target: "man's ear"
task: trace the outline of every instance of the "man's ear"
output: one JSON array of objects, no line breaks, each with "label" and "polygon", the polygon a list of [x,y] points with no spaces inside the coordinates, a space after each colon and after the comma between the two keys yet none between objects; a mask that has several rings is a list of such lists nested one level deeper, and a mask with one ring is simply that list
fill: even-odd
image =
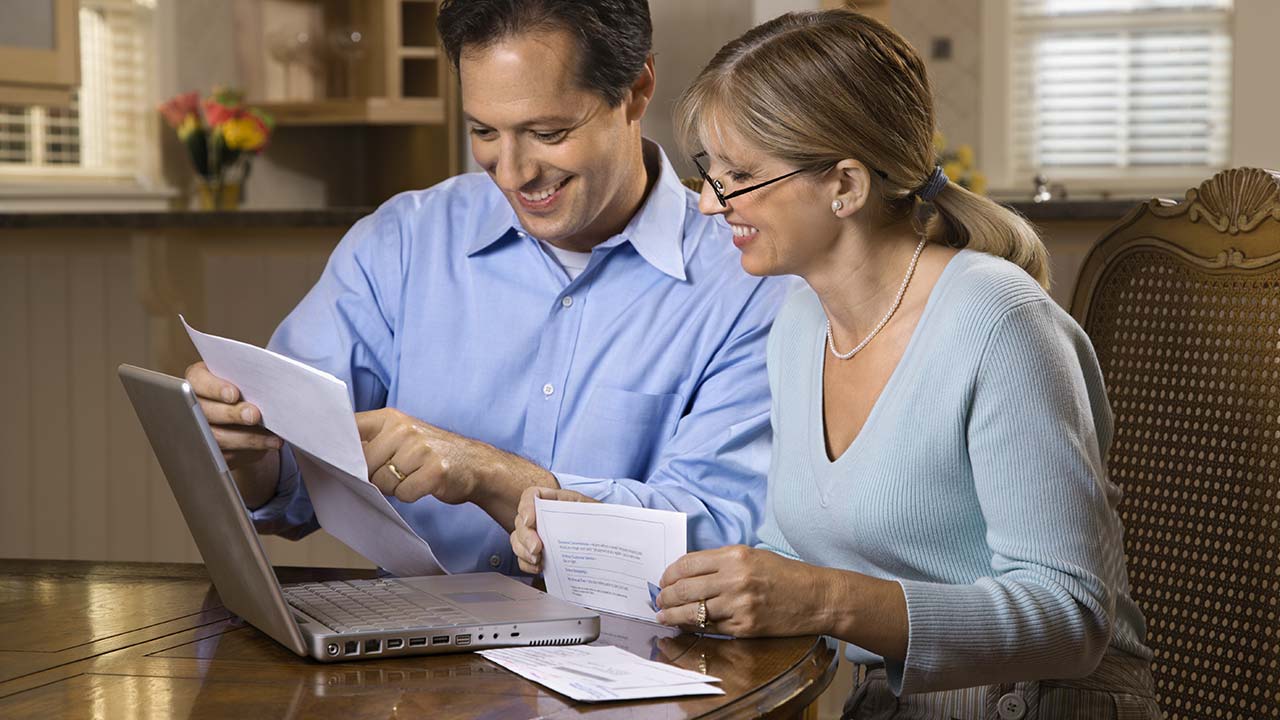
[{"label": "man's ear", "polygon": [[846,159],[839,162],[833,170],[834,176],[830,186],[833,192],[831,200],[833,212],[839,217],[848,217],[862,209],[870,197],[871,185],[870,174],[866,166],[854,159]]},{"label": "man's ear", "polygon": [[656,81],[654,59],[651,54],[647,59],[642,69],[629,89],[627,97],[625,98],[627,119],[630,122],[639,122],[644,115],[655,91]]}]

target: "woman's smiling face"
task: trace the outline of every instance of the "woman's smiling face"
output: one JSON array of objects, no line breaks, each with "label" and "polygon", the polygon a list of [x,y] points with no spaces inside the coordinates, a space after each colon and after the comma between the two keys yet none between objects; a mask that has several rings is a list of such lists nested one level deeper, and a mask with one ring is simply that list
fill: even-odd
[{"label": "woman's smiling face", "polygon": [[[821,261],[835,240],[840,227],[829,207],[837,189],[827,174],[801,173],[728,200],[727,207],[721,205],[709,184],[704,183],[699,202],[700,211],[708,215],[722,215],[732,229],[734,245],[740,250],[742,267],[749,273],[757,276],[793,274],[802,275]],[[706,173],[721,184],[723,195],[791,173],[797,169],[740,139],[735,133],[726,131],[706,135]]]}]

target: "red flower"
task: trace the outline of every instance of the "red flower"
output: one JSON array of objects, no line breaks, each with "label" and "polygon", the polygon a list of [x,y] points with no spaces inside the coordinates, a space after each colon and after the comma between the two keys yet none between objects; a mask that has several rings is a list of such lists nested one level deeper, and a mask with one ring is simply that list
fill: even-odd
[{"label": "red flower", "polygon": [[159,110],[171,128],[178,129],[189,116],[199,112],[199,97],[195,91],[175,96],[159,106]]},{"label": "red flower", "polygon": [[204,114],[207,122],[210,127],[216,127],[228,120],[243,114],[244,111],[238,107],[230,107],[223,105],[212,99],[206,99],[203,103]]}]

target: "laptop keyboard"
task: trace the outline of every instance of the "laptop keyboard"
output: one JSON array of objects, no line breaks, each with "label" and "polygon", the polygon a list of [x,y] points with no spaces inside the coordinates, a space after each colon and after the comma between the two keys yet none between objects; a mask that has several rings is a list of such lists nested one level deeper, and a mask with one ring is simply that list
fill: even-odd
[{"label": "laptop keyboard", "polygon": [[453,626],[475,622],[475,618],[423,591],[390,580],[376,579],[296,584],[281,586],[286,600],[292,606],[339,632],[359,632]]}]

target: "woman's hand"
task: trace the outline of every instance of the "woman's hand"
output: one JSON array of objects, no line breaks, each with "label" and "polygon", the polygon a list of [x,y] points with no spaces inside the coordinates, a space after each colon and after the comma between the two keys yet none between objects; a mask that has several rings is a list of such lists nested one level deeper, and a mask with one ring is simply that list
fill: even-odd
[{"label": "woman's hand", "polygon": [[535,498],[576,502],[600,502],[595,499],[577,492],[563,489],[542,487],[529,487],[522,493],[514,523],[515,528],[511,534],[511,543],[513,551],[517,558],[519,567],[523,572],[534,574],[542,572],[542,562],[543,544],[536,530]]},{"label": "woman's hand", "polygon": [[[829,633],[831,625],[829,616],[831,605],[827,600],[840,580],[831,570],[785,558],[773,552],[738,545],[686,554],[666,569],[660,584],[663,589],[657,598],[659,622],[692,630],[704,630],[736,637],[787,636]],[[700,628],[697,622],[699,600],[706,603],[706,628]]]}]

